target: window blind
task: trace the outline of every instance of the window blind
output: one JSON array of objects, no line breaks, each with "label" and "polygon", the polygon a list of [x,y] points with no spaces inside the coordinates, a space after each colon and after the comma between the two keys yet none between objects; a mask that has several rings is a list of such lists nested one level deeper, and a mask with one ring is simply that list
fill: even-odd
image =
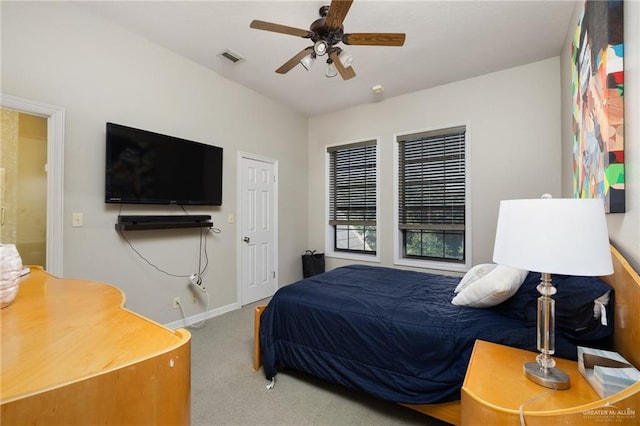
[{"label": "window blind", "polygon": [[329,225],[355,225],[376,226],[376,178],[377,174],[376,165],[376,141],[368,141],[361,143],[336,147],[331,147],[327,149],[330,156],[329,163]]},{"label": "window blind", "polygon": [[399,150],[399,228],[405,230],[416,230],[461,231],[465,228],[465,127],[457,127],[433,132],[409,135],[398,138]]}]

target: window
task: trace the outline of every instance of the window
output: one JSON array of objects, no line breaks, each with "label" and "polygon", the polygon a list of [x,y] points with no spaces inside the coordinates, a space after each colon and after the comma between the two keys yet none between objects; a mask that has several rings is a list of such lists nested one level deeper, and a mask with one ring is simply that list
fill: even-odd
[{"label": "window", "polygon": [[377,248],[377,165],[376,140],[353,144],[327,148],[329,163],[329,224],[332,228],[333,234],[333,247],[334,251],[368,254],[375,255]]},{"label": "window", "polygon": [[440,130],[401,136],[397,137],[398,145],[398,225],[400,233],[401,257],[408,259],[421,259],[465,264],[465,219],[466,209],[465,164],[466,126]]}]

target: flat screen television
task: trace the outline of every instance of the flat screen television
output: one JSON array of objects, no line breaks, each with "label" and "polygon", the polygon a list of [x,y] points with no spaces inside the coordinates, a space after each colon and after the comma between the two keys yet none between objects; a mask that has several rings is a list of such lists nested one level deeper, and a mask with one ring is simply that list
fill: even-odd
[{"label": "flat screen television", "polygon": [[223,148],[112,123],[106,123],[106,152],[105,203],[153,204],[202,205],[220,206],[222,202],[222,182]]}]

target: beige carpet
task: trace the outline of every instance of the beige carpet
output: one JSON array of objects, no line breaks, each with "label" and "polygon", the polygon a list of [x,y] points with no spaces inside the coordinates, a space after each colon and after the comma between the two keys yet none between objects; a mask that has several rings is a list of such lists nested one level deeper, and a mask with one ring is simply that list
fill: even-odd
[{"label": "beige carpet", "polygon": [[384,401],[291,371],[285,371],[278,374],[275,387],[271,390],[265,389],[268,382],[261,371],[254,371],[252,366],[253,336],[253,311],[255,304],[208,320],[204,328],[189,330],[192,334],[192,425],[391,425],[395,424],[416,425],[442,425],[446,424],[396,404]]}]

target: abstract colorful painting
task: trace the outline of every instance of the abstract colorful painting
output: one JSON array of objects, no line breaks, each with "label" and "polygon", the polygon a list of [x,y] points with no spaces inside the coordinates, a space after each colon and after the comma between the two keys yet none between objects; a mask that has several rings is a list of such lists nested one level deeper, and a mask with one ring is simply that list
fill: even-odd
[{"label": "abstract colorful painting", "polygon": [[624,144],[624,126],[623,9],[623,1],[596,1],[586,0],[575,31],[572,47],[573,142],[574,198],[604,198],[607,213],[625,213]]}]

